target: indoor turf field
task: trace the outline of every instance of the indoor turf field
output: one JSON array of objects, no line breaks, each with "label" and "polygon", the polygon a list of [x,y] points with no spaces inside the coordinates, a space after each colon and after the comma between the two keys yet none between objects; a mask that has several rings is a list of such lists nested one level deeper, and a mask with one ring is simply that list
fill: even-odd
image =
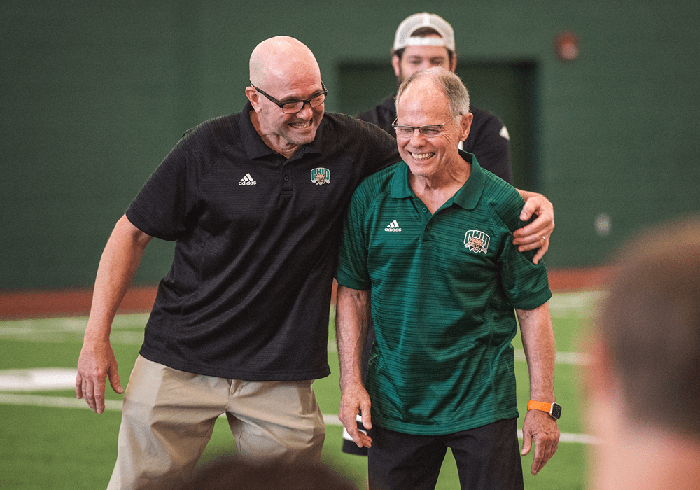
[{"label": "indoor turf field", "polygon": [[[120,420],[120,397],[107,390],[107,410],[101,415],[93,414],[82,400],[76,400],[72,383],[86,321],[86,317],[0,320],[0,484],[0,488],[45,489],[97,489],[106,487],[116,457],[117,437]],[[557,363],[555,373],[555,388],[558,401],[564,407],[559,426],[563,436],[557,453],[540,474],[534,477],[529,474],[532,455],[523,458],[526,489],[583,489],[586,445],[596,443],[585,434],[581,421],[581,370],[587,360],[581,352],[586,330],[591,325],[599,292],[556,293],[550,303],[557,345]],[[333,317],[330,323],[329,357],[332,375],[313,384],[326,421],[327,429],[324,457],[326,462],[354,479],[362,487],[365,476],[365,458],[341,453],[341,430],[337,418],[339,399],[337,359],[333,337]],[[120,377],[125,387],[140,345],[147,314],[129,314],[116,317],[112,337],[114,350],[120,365]],[[203,461],[232,450],[233,440],[225,420],[221,418],[216,424],[213,436],[204,456]],[[528,395],[527,369],[519,338],[514,340],[521,426]],[[456,469],[449,452],[436,487],[442,490],[459,488]]]}]

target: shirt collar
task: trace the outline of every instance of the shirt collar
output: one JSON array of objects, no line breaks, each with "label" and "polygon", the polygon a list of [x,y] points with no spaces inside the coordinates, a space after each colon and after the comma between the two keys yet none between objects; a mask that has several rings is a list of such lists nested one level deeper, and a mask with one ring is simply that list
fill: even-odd
[{"label": "shirt collar", "polygon": [[482,195],[486,180],[486,176],[483,170],[478,163],[475,155],[460,150],[460,154],[464,160],[471,163],[471,172],[469,178],[453,197],[453,202],[465,209],[470,210],[475,209]]},{"label": "shirt collar", "polygon": [[[482,194],[485,182],[485,176],[484,172],[479,165],[474,155],[460,150],[459,155],[466,161],[471,164],[471,171],[468,180],[446,204],[454,203],[467,210],[475,209]],[[390,193],[391,197],[396,199],[407,198],[415,195],[408,183],[408,166],[403,160],[399,165],[391,180],[390,189]]]}]

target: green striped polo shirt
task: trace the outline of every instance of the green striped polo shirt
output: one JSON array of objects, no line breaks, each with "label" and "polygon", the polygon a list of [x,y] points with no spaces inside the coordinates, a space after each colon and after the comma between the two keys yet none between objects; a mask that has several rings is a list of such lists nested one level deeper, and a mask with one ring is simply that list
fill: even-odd
[{"label": "green striped polo shirt", "polygon": [[518,416],[512,340],[518,331],[514,309],[535,309],[551,298],[544,263],[532,264],[534,252],[520,253],[512,243],[512,232],[524,225],[519,218],[524,202],[515,188],[479,166],[473,155],[461,151],[461,157],[472,164],[470,177],[460,190],[433,215],[408,185],[408,165],[400,162],[367,178],[354,193],[345,223],[337,276],[338,283],[349,288],[370,291],[376,338],[369,360],[366,385],[371,398],[373,423],[396,432],[425,435],[449,434]]}]

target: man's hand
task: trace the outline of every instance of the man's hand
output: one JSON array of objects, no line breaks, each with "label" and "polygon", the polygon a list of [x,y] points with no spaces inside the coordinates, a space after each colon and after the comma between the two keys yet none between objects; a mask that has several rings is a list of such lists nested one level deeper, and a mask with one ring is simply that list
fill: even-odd
[{"label": "man's hand", "polygon": [[539,410],[529,410],[526,415],[523,427],[523,444],[521,456],[527,455],[530,451],[534,440],[535,449],[533,461],[531,468],[531,474],[536,476],[557,450],[560,433],[557,424],[556,420],[546,413]]},{"label": "man's hand", "polygon": [[103,414],[105,406],[105,393],[106,381],[108,377],[112,388],[118,395],[124,392],[120,384],[117,362],[109,341],[103,341],[92,343],[86,341],[81,351],[78,362],[78,373],[76,379],[76,394],[78,399],[84,398],[88,405],[95,413]]},{"label": "man's hand", "polygon": [[554,229],[554,215],[553,206],[549,200],[542,195],[534,193],[528,193],[528,197],[521,213],[520,218],[523,222],[528,220],[534,215],[538,216],[533,222],[517,230],[513,233],[514,237],[513,244],[518,246],[520,252],[539,249],[533,259],[533,263],[537,264],[547,251],[549,247],[549,239]]},{"label": "man's hand", "polygon": [[371,404],[369,396],[367,392],[362,385],[353,385],[352,387],[344,389],[342,394],[339,413],[339,418],[346,430],[358,447],[371,447],[372,439],[366,434],[358,430],[356,418],[359,412],[361,414],[363,426],[368,430],[372,428],[370,410]]}]

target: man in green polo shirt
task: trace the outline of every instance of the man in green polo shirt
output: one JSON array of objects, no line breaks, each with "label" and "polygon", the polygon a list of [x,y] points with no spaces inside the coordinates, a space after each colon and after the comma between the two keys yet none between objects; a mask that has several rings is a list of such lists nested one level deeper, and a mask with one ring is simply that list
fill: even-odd
[{"label": "man in green polo shirt", "polygon": [[[340,420],[359,447],[370,447],[368,464],[370,489],[434,489],[447,447],[451,448],[457,463],[462,489],[523,489],[523,480],[517,437],[517,407],[512,340],[517,332],[516,314],[520,324],[530,376],[531,404],[523,424],[524,443],[521,454],[528,454],[534,441],[535,451],[531,472],[536,475],[556,451],[559,435],[556,421],[561,409],[554,401],[553,381],[555,346],[547,300],[551,297],[544,263],[532,264],[532,252],[522,254],[512,243],[512,232],[522,226],[519,216],[524,202],[514,188],[486,170],[481,169],[473,155],[458,150],[457,142],[467,138],[472,120],[467,90],[457,76],[439,67],[416,73],[402,84],[397,95],[396,139],[403,161],[367,178],[354,193],[345,225],[337,278],[339,284],[336,323],[341,372]],[[361,357],[370,305],[376,331],[364,389],[361,374]],[[369,435],[357,430],[356,416],[359,412]]]}]

